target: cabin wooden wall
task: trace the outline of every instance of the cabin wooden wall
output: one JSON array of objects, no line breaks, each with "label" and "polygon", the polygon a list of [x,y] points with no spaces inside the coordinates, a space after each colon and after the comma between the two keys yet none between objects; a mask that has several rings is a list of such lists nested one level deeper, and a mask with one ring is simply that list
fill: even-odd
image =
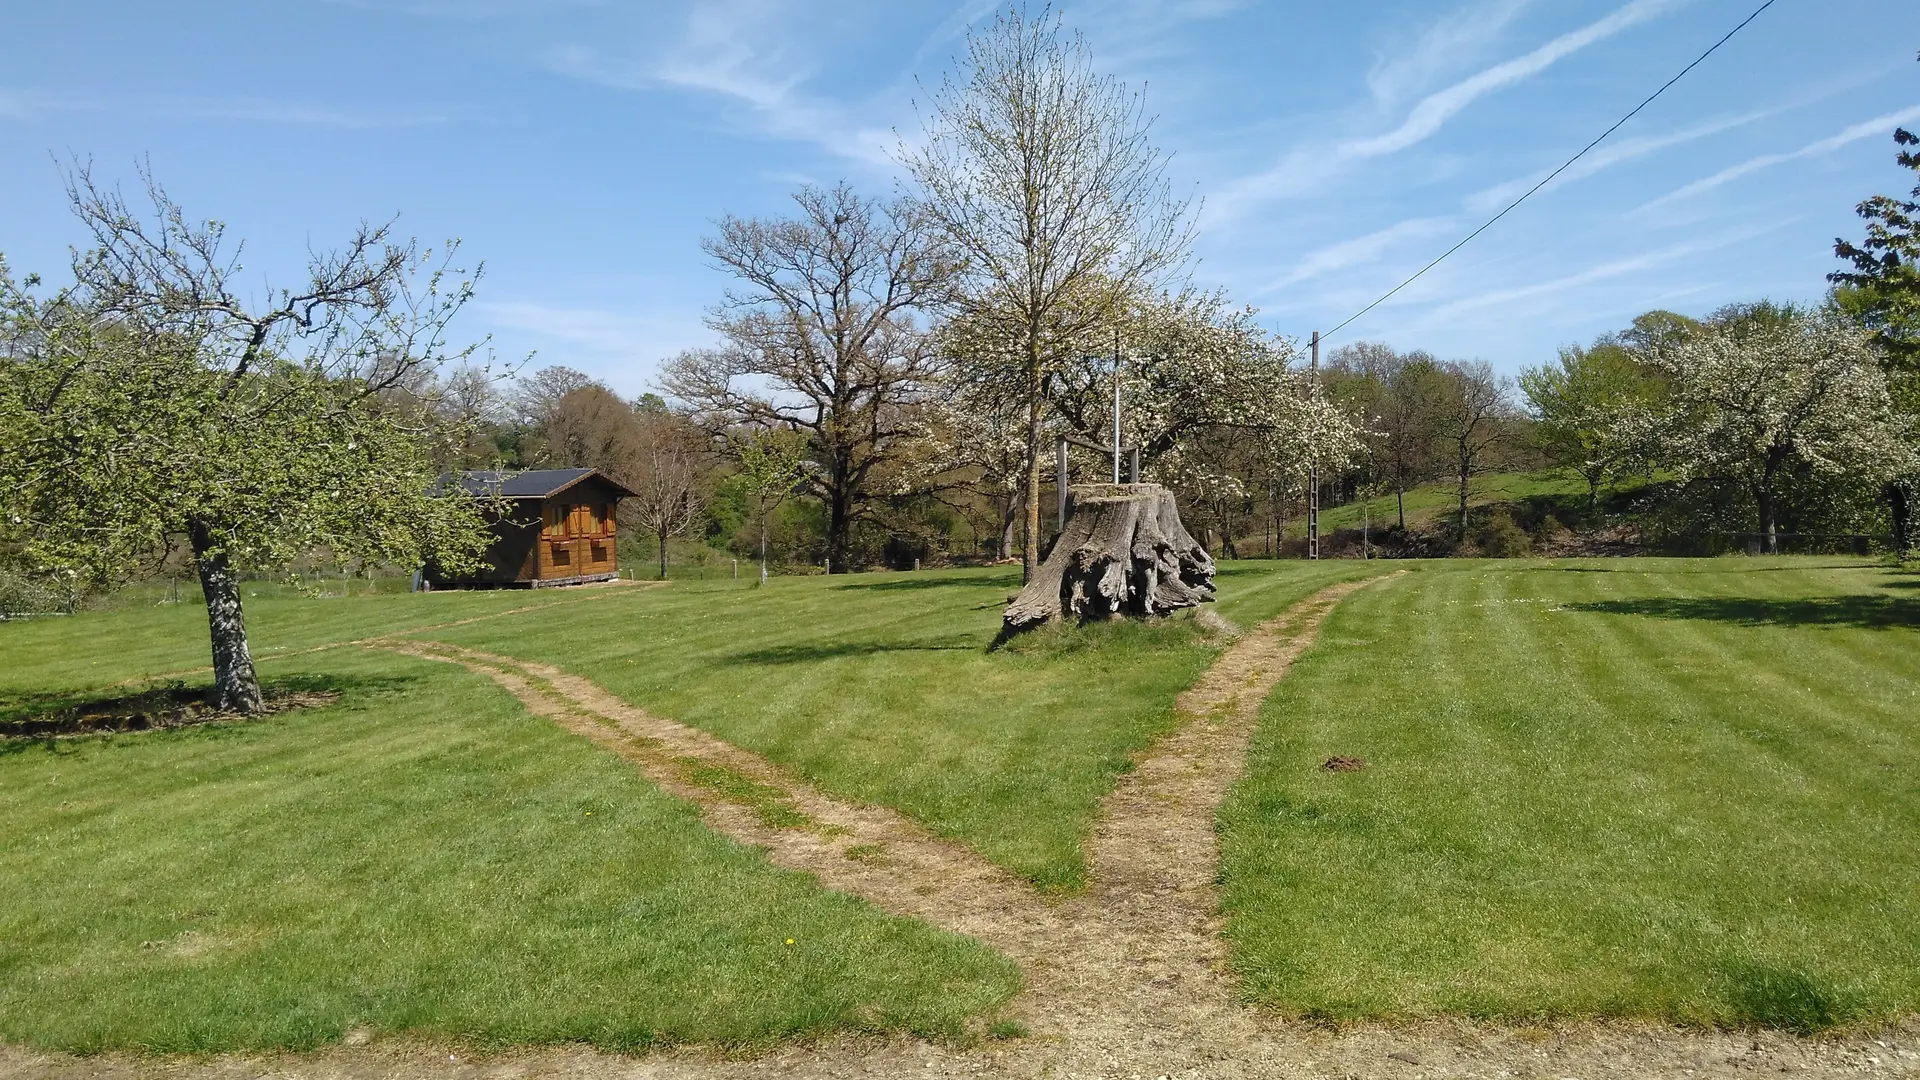
[{"label": "cabin wooden wall", "polygon": [[543,581],[588,576],[617,575],[617,528],[614,518],[619,495],[596,478],[590,478],[549,500],[542,506],[540,535],[536,550],[537,566],[533,576]]},{"label": "cabin wooden wall", "polygon": [[585,577],[617,576],[616,527],[614,516],[620,493],[596,477],[590,477],[550,499],[515,499],[507,516],[489,523],[492,539],[478,571],[454,579],[429,566],[426,578],[434,585],[497,585],[531,584]]}]

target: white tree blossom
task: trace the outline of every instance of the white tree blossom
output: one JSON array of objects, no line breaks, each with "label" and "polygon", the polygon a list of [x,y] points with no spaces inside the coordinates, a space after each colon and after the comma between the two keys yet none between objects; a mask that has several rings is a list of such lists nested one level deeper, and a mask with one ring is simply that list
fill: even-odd
[{"label": "white tree blossom", "polygon": [[[1070,317],[1050,332],[1049,349],[1066,359],[1044,380],[1041,430],[1049,441],[1065,435],[1084,445],[1110,446],[1117,352],[1121,400],[1121,442],[1141,451],[1143,476],[1201,499],[1242,498],[1256,477],[1304,476],[1310,462],[1333,471],[1347,466],[1359,449],[1359,432],[1350,412],[1316,392],[1289,342],[1269,336],[1248,309],[1231,309],[1219,294],[1185,293],[1138,295],[1100,321]],[[956,374],[939,414],[947,467],[981,469],[984,485],[995,497],[1018,490],[1027,460],[1022,351],[987,318],[968,311],[944,324],[938,339]]]},{"label": "white tree blossom", "polygon": [[1777,551],[1776,511],[1780,484],[1799,466],[1817,475],[1878,483],[1916,467],[1906,420],[1895,413],[1876,349],[1862,330],[1834,314],[1787,312],[1778,317],[1741,319],[1704,329],[1652,352],[1649,362],[1669,378],[1669,403],[1664,409],[1644,415],[1639,421],[1683,479],[1714,478],[1740,483],[1754,500],[1769,552]]}]

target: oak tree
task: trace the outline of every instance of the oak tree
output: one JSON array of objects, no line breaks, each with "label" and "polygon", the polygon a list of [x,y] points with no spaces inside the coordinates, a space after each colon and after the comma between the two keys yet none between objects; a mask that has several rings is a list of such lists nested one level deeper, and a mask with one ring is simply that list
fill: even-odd
[{"label": "oak tree", "polygon": [[717,266],[739,280],[707,320],[725,341],[720,348],[686,351],[665,364],[661,387],[716,437],[741,428],[803,432],[807,445],[806,489],[827,508],[827,568],[830,573],[848,572],[850,532],[874,496],[868,481],[915,433],[911,415],[937,370],[937,357],[928,344],[924,317],[948,300],[955,267],[945,244],[911,203],[865,199],[843,184],[830,189],[807,187],[794,194],[799,215],[783,219],[724,219],[704,247]]}]

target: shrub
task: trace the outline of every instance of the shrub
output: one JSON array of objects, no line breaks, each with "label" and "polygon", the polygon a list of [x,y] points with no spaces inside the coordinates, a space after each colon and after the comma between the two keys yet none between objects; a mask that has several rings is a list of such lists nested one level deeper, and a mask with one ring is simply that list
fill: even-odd
[{"label": "shrub", "polygon": [[1475,541],[1482,554],[1496,558],[1509,558],[1526,556],[1531,550],[1532,538],[1515,521],[1510,511],[1505,507],[1494,507],[1487,515],[1485,522],[1475,536]]}]

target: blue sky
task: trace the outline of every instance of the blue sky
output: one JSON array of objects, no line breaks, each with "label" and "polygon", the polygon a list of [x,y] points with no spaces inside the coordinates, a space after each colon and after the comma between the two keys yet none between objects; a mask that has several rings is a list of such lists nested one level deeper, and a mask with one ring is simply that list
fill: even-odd
[{"label": "blue sky", "polygon": [[[805,2],[615,3],[515,0],[148,4],[10,2],[0,14],[0,248],[14,268],[58,276],[77,228],[65,213],[54,156],[87,156],[101,176],[131,180],[142,156],[190,212],[230,222],[256,281],[291,282],[308,249],[342,239],[359,219],[401,214],[401,231],[429,240],[458,236],[489,273],[461,331],[492,336],[498,353],[579,367],[632,394],[646,388],[661,357],[710,340],[700,318],[726,284],[697,246],[719,214],[780,214],[794,185],[844,180],[881,195],[898,182],[889,152],[918,131],[914,102],[947,71],[968,27],[991,18],[992,3]],[[1192,279],[1259,308],[1272,328],[1295,337],[1338,323],[1449,245],[1603,129],[1751,11],[1759,0],[1496,0],[1266,4],[1228,0],[1091,0],[1062,7],[1105,69],[1145,88],[1177,188],[1204,201]],[[1920,5],[1908,0],[1783,0],[1583,162],[1435,271],[1343,333],[1517,370],[1657,306],[1698,313],[1737,299],[1819,297],[1835,236],[1857,234],[1856,201],[1911,185],[1892,162],[1891,128],[1920,125]]]}]

